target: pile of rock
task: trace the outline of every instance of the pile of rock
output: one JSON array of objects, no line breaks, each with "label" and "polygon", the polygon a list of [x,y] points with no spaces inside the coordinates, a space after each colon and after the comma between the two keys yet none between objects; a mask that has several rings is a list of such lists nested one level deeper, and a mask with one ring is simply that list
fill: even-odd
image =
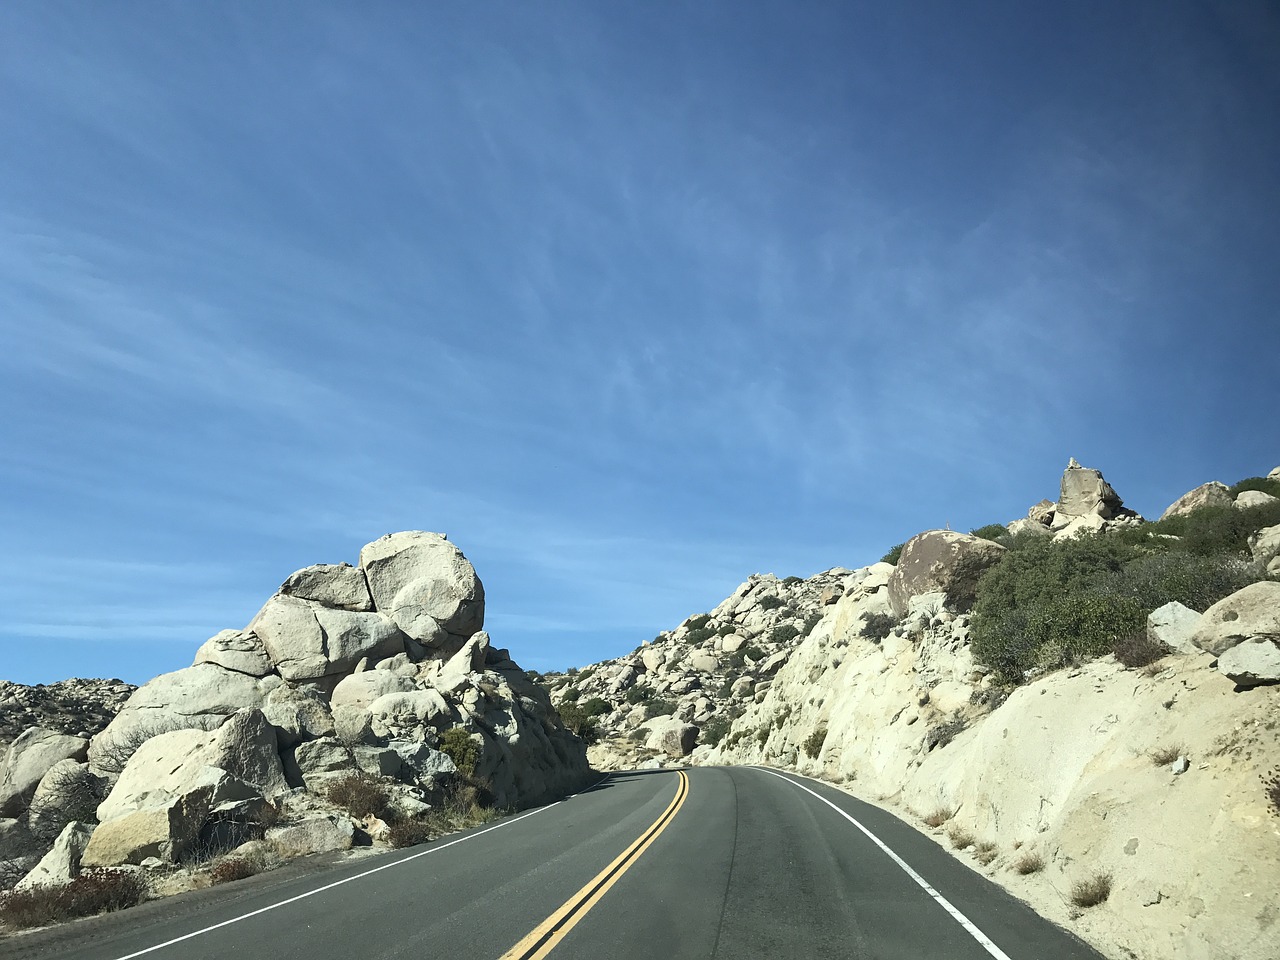
[{"label": "pile of rock", "polygon": [[815,628],[825,611],[857,583],[861,573],[835,568],[807,579],[754,574],[712,611],[692,617],[625,656],[566,674],[549,674],[544,678],[557,702],[602,703],[604,712],[595,718],[601,740],[588,751],[594,767],[601,769],[626,768],[659,758],[680,758],[692,753],[707,725],[727,725],[747,704],[765,695],[775,674],[798,643]]},{"label": "pile of rock", "polygon": [[0,752],[25,730],[33,726],[86,738],[93,736],[107,725],[137,687],[119,680],[74,678],[49,684],[26,685],[0,680]]},{"label": "pile of rock", "polygon": [[[262,824],[267,808],[311,812],[310,821],[289,829],[295,846],[350,845],[358,827],[322,802],[327,783],[357,771],[382,778],[405,816],[429,809],[459,772],[450,756],[440,750],[442,736],[456,730],[472,741],[478,760],[467,774],[487,783],[498,807],[533,805],[580,787],[589,774],[583,743],[564,728],[548,696],[483,630],[484,590],[469,560],[441,534],[412,531],[389,535],[362,548],[358,565],[316,565],[293,573],[244,629],[222,631],[199,648],[193,666],[158,677],[134,691],[108,725],[89,739],[34,726],[13,740],[0,773],[0,875],[27,870],[26,883],[73,877],[80,866],[177,862],[194,849],[232,843]],[[30,861],[57,841],[38,868]]]},{"label": "pile of rock", "polygon": [[1083,467],[1071,457],[1060,483],[1060,495],[1057,501],[1041,500],[1030,508],[1026,518],[1014,521],[1007,526],[1010,533],[1053,534],[1057,540],[1074,537],[1087,532],[1098,532],[1118,526],[1140,523],[1144,520],[1139,514],[1125,507],[1121,498],[1098,470]]}]

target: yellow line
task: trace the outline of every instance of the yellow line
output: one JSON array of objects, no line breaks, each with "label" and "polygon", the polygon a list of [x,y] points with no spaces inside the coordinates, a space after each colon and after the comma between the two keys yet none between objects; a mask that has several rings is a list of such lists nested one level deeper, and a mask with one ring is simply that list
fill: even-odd
[{"label": "yellow line", "polygon": [[663,813],[647,830],[620,855],[523,939],[502,956],[501,960],[538,960],[547,956],[556,945],[605,894],[666,828],[678,812],[688,794],[688,778],[684,772],[679,772],[679,782],[676,795]]}]

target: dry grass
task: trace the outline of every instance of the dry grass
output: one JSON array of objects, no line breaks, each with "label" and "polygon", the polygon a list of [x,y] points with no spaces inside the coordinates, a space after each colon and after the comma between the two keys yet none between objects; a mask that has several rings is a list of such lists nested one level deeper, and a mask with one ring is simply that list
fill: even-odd
[{"label": "dry grass", "polygon": [[948,828],[947,835],[950,843],[953,848],[959,850],[964,849],[974,844],[975,840],[973,833],[966,829],[954,824]]},{"label": "dry grass", "polygon": [[1073,885],[1070,896],[1072,903],[1080,907],[1091,907],[1105,902],[1109,896],[1112,884],[1112,878],[1110,874],[1099,873],[1089,878],[1077,882]]},{"label": "dry grass", "polygon": [[1173,744],[1159,747],[1151,751],[1148,755],[1155,766],[1166,766],[1171,764],[1186,753],[1183,744]]},{"label": "dry grass", "polygon": [[371,815],[381,818],[386,811],[389,800],[386,788],[379,780],[362,773],[345,775],[333,780],[325,786],[324,795],[329,802],[346,810],[357,819],[363,819]]},{"label": "dry grass", "polygon": [[223,858],[213,865],[210,871],[210,880],[215,885],[248,878],[263,871],[265,864],[260,858],[234,855]]},{"label": "dry grass", "polygon": [[975,858],[980,863],[985,866],[991,863],[998,856],[998,847],[996,843],[992,841],[982,841],[975,844],[972,851]]},{"label": "dry grass", "polygon": [[1266,774],[1260,774],[1260,780],[1272,814],[1280,817],[1280,767],[1276,767]]},{"label": "dry grass", "polygon": [[939,827],[951,819],[954,815],[954,811],[943,807],[939,807],[923,818],[923,822],[929,826],[935,828]]},{"label": "dry grass", "polygon": [[145,878],[133,871],[115,870],[91,870],[85,872],[65,886],[39,886],[0,895],[0,923],[13,930],[43,926],[134,906],[148,893]]},{"label": "dry grass", "polygon": [[1044,868],[1045,864],[1044,860],[1041,854],[1029,851],[1018,858],[1012,865],[1012,869],[1019,874],[1023,875],[1027,875],[1039,872]]}]

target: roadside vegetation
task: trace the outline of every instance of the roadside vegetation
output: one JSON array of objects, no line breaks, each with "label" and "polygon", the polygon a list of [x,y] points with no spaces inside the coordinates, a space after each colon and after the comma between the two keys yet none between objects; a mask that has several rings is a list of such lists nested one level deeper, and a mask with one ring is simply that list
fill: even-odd
[{"label": "roadside vegetation", "polygon": [[147,896],[146,878],[134,870],[87,870],[64,886],[39,886],[0,894],[0,923],[12,930],[28,929],[135,906]]}]

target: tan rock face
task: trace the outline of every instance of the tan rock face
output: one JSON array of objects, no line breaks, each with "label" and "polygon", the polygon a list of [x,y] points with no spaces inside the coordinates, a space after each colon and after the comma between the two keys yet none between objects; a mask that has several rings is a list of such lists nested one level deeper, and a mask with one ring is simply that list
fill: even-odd
[{"label": "tan rock face", "polygon": [[906,614],[911,596],[935,592],[944,592],[952,604],[964,610],[973,602],[978,578],[1004,555],[1004,548],[990,541],[950,530],[932,530],[917,535],[905,544],[901,556],[888,581],[888,596],[896,616]]},{"label": "tan rock face", "polygon": [[1227,486],[1217,481],[1211,481],[1195,488],[1177,499],[1161,514],[1161,519],[1187,514],[1207,506],[1231,506],[1232,499]]},{"label": "tan rock face", "polygon": [[1064,524],[1072,518],[1095,515],[1105,519],[1111,519],[1119,515],[1123,507],[1123,502],[1111,485],[1105,481],[1100,471],[1080,466],[1073,461],[1061,477],[1060,496],[1055,509],[1054,525]]},{"label": "tan rock face", "polygon": [[373,610],[373,602],[363,570],[345,564],[316,564],[295,572],[280,587],[279,593],[313,601],[325,606],[357,612],[368,612]]},{"label": "tan rock face", "polygon": [[1192,643],[1217,657],[1238,644],[1251,639],[1280,639],[1280,583],[1264,581],[1248,586],[1216,603],[1204,612],[1197,630],[1192,637]]}]

